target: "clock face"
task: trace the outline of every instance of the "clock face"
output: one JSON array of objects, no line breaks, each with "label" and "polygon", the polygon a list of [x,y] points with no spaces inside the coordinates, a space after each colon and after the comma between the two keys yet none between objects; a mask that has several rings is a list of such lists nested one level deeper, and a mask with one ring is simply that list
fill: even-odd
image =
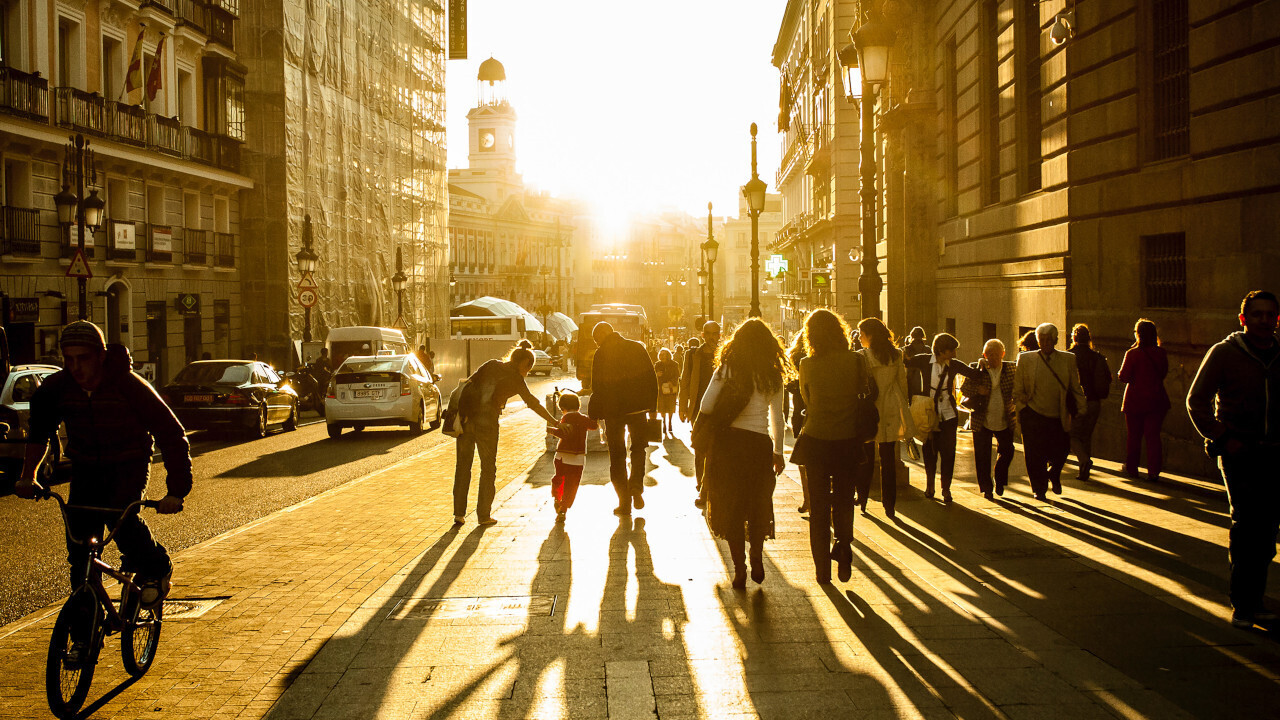
[{"label": "clock face", "polygon": [[495,145],[495,141],[494,132],[490,130],[480,131],[479,140],[479,145],[482,150],[492,150]]}]

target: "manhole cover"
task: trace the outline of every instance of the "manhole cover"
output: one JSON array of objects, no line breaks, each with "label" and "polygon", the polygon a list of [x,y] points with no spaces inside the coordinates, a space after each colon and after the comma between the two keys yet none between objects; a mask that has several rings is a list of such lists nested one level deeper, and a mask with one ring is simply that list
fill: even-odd
[{"label": "manhole cover", "polygon": [[1074,554],[1056,547],[1044,546],[1025,548],[1006,548],[979,550],[974,552],[985,559],[992,560],[1050,559],[1070,558],[1075,556]]},{"label": "manhole cover", "polygon": [[166,599],[163,605],[163,620],[175,620],[194,619],[200,617],[229,598],[229,597]]},{"label": "manhole cover", "polygon": [[388,615],[388,619],[396,620],[411,619],[456,619],[474,617],[490,618],[495,617],[519,617],[537,615],[553,615],[556,599],[556,595],[534,595],[530,596],[469,597],[434,598],[424,597],[408,597],[397,604]]}]

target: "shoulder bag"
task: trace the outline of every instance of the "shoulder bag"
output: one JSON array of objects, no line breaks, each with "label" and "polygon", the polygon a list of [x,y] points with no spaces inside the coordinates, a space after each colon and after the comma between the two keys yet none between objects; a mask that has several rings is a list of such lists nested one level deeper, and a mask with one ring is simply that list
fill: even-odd
[{"label": "shoulder bag", "polygon": [[939,429],[939,418],[936,405],[937,397],[945,381],[946,373],[942,372],[939,379],[939,383],[933,390],[931,394],[913,396],[911,400],[910,411],[915,429],[915,437],[923,442],[927,440],[930,434]]},{"label": "shoulder bag", "polygon": [[729,382],[726,376],[726,381],[717,398],[715,404],[709,412],[699,412],[691,433],[691,445],[696,452],[703,453],[710,451],[716,437],[738,417],[750,401],[750,392],[742,392],[736,383]]},{"label": "shoulder bag", "polygon": [[863,356],[864,384],[856,396],[854,410],[854,437],[859,442],[868,442],[875,439],[879,430],[880,417],[876,403],[878,395],[878,389],[870,370],[870,364]]},{"label": "shoulder bag", "polygon": [[1066,393],[1066,407],[1069,416],[1074,417],[1079,414],[1079,408],[1074,393],[1071,393],[1068,387],[1057,374],[1043,354],[1044,353],[1037,353],[1046,367],[1050,372],[1058,383]]},{"label": "shoulder bag", "polygon": [[447,407],[442,416],[442,433],[448,436],[458,438],[463,432],[463,426],[462,407],[464,394],[472,381],[468,378],[460,381],[449,397]]}]

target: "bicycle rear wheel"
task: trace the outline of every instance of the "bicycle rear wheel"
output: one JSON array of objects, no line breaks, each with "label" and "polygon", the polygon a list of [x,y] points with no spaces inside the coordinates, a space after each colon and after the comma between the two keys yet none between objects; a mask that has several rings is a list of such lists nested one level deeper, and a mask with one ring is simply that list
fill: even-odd
[{"label": "bicycle rear wheel", "polygon": [[66,660],[73,643],[71,632],[74,617],[79,612],[83,612],[83,605],[74,593],[60,611],[54,626],[49,648],[46,670],[46,686],[48,702],[54,715],[61,718],[73,717],[84,703],[91,685],[101,645],[99,639],[101,612],[96,603],[96,598],[87,598],[92,604],[94,617],[87,636],[88,648],[81,662],[70,664]]},{"label": "bicycle rear wheel", "polygon": [[154,609],[140,608],[137,592],[130,592],[123,600],[123,615],[127,623],[121,634],[121,649],[123,666],[130,675],[138,677],[146,673],[155,659],[161,632],[162,605],[157,605]]}]

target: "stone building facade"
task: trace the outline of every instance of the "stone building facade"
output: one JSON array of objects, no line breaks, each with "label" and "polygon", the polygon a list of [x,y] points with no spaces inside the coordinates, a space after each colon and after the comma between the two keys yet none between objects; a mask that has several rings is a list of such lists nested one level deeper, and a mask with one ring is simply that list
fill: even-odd
[{"label": "stone building facade", "polygon": [[294,257],[301,249],[306,216],[310,216],[318,265],[315,275],[319,300],[311,315],[311,335],[322,341],[331,327],[394,324],[400,299],[391,282],[399,253],[407,283],[403,296],[404,329],[411,340],[445,333],[449,300],[446,227],[447,203],[445,141],[445,11],[437,0],[408,3],[380,0],[358,3],[297,0],[267,0],[245,4],[241,59],[247,67],[247,99],[251,108],[243,163],[256,185],[243,199],[245,303],[256,310],[245,319],[245,346],[281,364],[291,363],[291,343],[304,337],[304,312],[297,295],[300,272]]},{"label": "stone building facade", "polygon": [[[1117,369],[1138,317],[1155,320],[1172,365],[1166,385],[1175,407],[1165,421],[1167,468],[1209,473],[1212,469],[1180,405],[1205,349],[1236,327],[1239,299],[1250,289],[1273,286],[1280,274],[1280,244],[1275,242],[1280,216],[1280,140],[1270,120],[1280,84],[1272,49],[1280,32],[1265,2],[1188,3],[1183,0],[1120,0],[1108,2],[973,0],[949,4],[904,0],[875,3],[898,31],[888,84],[876,110],[881,186],[878,219],[887,273],[883,301],[889,326],[900,332],[916,324],[957,335],[963,357],[975,357],[985,339],[996,336],[1012,346],[1021,331],[1051,321],[1065,334],[1078,321],[1090,325],[1097,346]],[[1104,456],[1119,457],[1124,437],[1118,386],[1104,407],[1094,449]],[[1072,28],[1059,45],[1050,36],[1055,24]]]},{"label": "stone building facade", "polygon": [[[3,206],[0,210],[0,308],[15,362],[58,357],[56,338],[61,325],[77,317],[79,301],[76,279],[66,276],[73,249],[72,232],[59,225],[54,199],[61,189],[68,137],[79,133],[89,140],[95,173],[85,191],[95,190],[106,205],[102,227],[85,237],[88,266],[88,317],[103,327],[110,341],[128,345],[139,368],[159,385],[206,352],[215,357],[242,356],[240,194],[254,185],[241,171],[240,148],[245,133],[244,68],[236,61],[241,27],[237,0],[179,4],[122,0],[85,3],[50,0],[12,0],[0,6],[0,148]],[[143,72],[134,90],[126,89],[130,59],[140,41]],[[147,98],[146,81],[154,82],[154,98]]]}]

